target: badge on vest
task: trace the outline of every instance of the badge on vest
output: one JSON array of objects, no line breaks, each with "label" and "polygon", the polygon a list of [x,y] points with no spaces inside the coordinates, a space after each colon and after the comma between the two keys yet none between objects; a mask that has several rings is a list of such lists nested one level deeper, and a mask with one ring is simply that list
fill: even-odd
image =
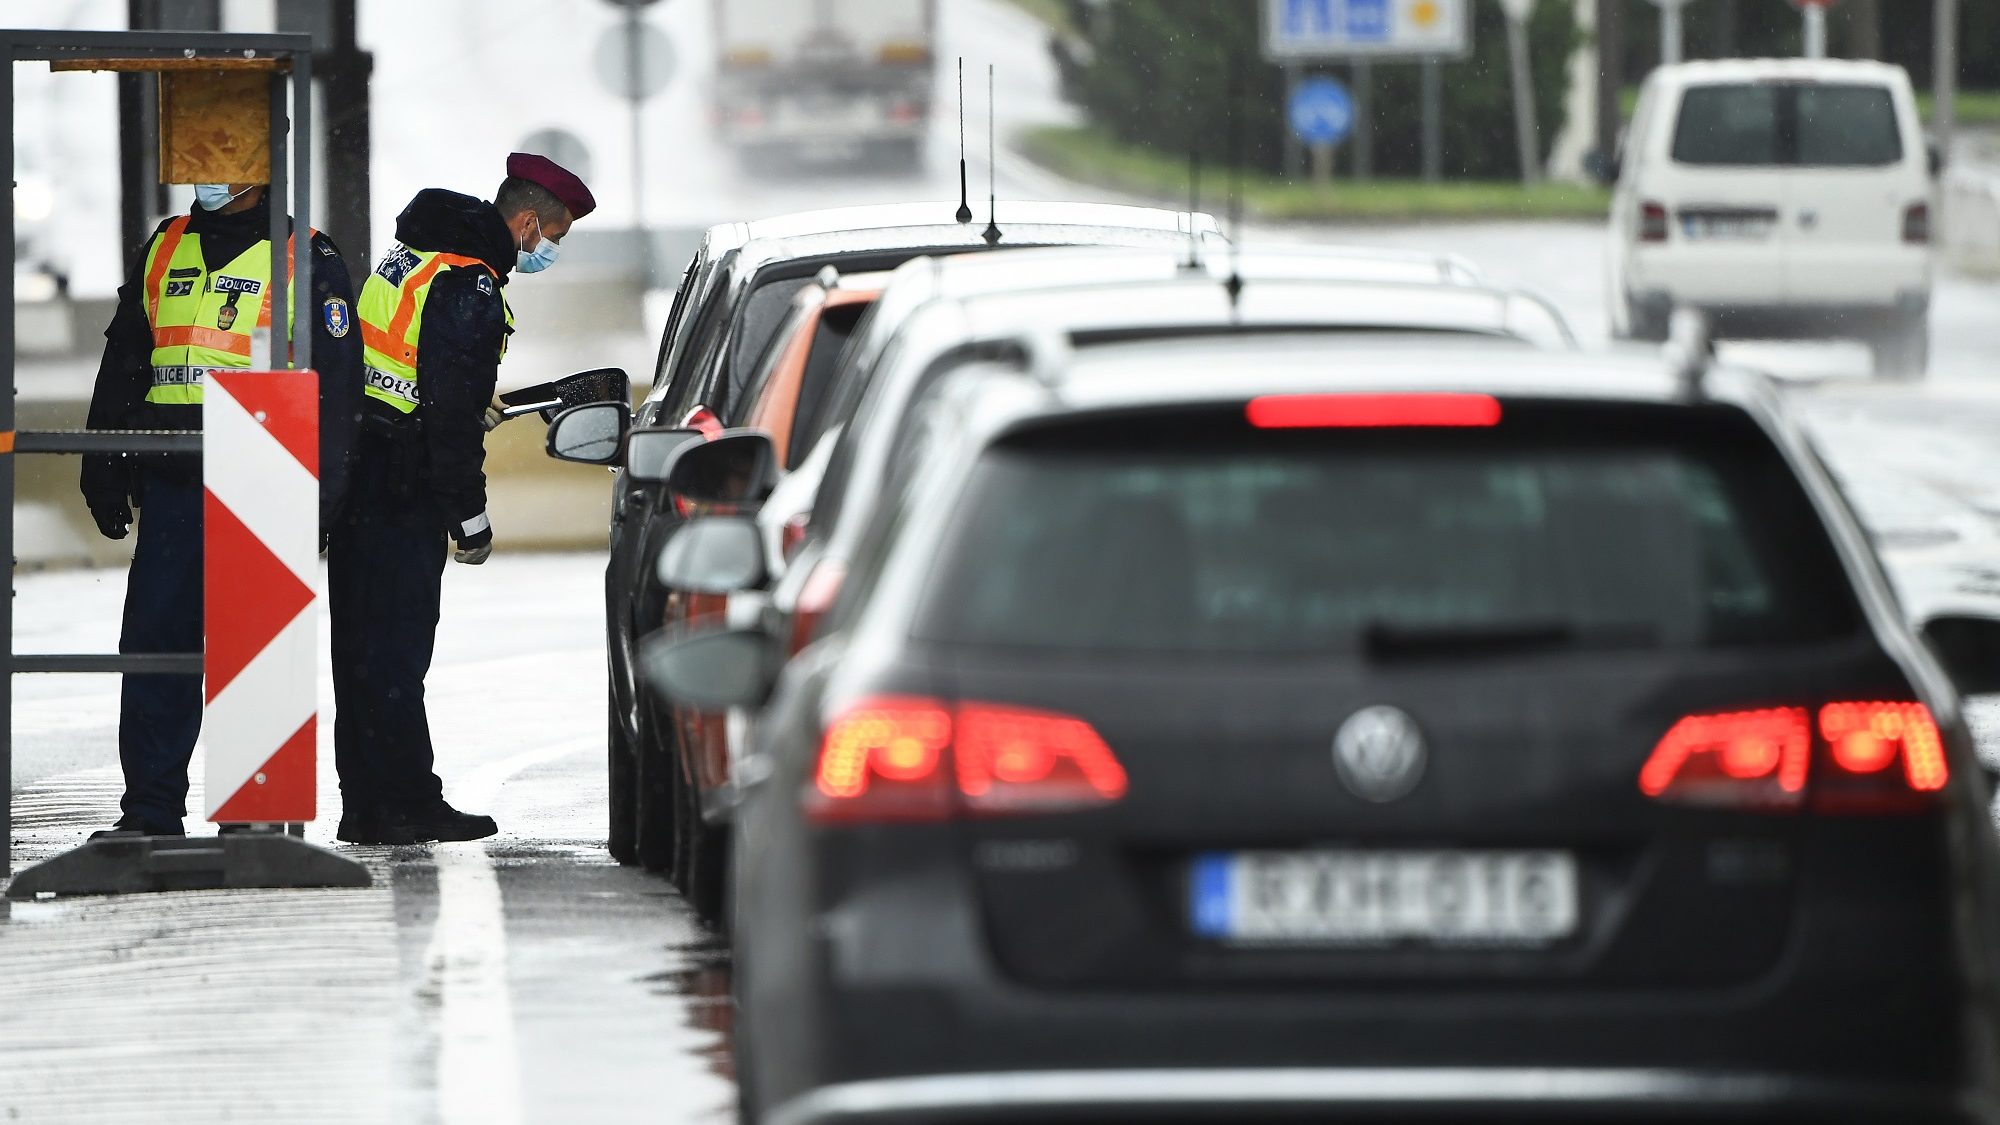
[{"label": "badge on vest", "polygon": [[192,296],[193,291],[193,281],[169,281],[165,288],[164,295],[169,298]]},{"label": "badge on vest", "polygon": [[347,337],[351,324],[349,308],[343,299],[336,297],[330,297],[323,302],[323,316],[326,329],[330,336],[337,339]]},{"label": "badge on vest", "polygon": [[234,277],[225,275],[217,275],[214,280],[212,287],[214,291],[228,293],[239,293],[255,296],[262,292],[263,284],[260,280]]},{"label": "badge on vest", "polygon": [[238,311],[233,302],[220,307],[217,314],[217,324],[219,329],[223,331],[229,331],[237,319]]},{"label": "badge on vest", "polygon": [[489,275],[481,272],[476,279],[476,288],[481,294],[491,295],[495,292],[493,278]]}]

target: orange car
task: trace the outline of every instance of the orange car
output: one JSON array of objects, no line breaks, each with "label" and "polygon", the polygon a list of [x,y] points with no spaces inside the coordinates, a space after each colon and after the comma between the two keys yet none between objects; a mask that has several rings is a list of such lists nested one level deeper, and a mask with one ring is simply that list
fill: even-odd
[{"label": "orange car", "polygon": [[[887,275],[865,274],[842,278],[827,274],[819,284],[806,286],[794,299],[788,317],[757,366],[746,391],[750,405],[741,426],[764,431],[773,438],[779,463],[789,472],[809,454],[819,432],[841,354],[863,316],[880,295]],[[678,745],[676,820],[678,828],[674,860],[675,883],[700,907],[720,902],[725,832],[710,815],[730,777],[731,749],[728,716],[674,706],[672,726]],[[666,599],[664,624],[670,629],[721,627],[726,621],[728,596],[671,591]]]}]

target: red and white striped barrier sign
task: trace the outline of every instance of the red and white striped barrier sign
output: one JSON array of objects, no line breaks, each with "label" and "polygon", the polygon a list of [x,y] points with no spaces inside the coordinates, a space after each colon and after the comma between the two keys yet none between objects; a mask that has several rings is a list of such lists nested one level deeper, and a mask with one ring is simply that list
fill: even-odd
[{"label": "red and white striped barrier sign", "polygon": [[202,731],[206,752],[206,818],[213,822],[305,822],[316,816],[316,592],[319,536],[317,375],[310,371],[210,371],[205,381],[203,415],[206,662],[206,707]]}]

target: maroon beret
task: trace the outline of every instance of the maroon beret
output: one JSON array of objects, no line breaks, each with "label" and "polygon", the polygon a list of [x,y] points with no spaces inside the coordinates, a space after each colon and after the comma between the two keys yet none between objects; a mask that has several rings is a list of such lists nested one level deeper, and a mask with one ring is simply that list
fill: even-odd
[{"label": "maroon beret", "polygon": [[596,205],[594,198],[585,184],[575,175],[544,156],[519,152],[509,154],[506,169],[509,176],[527,180],[546,189],[565,205],[573,220],[580,220],[593,211]]}]

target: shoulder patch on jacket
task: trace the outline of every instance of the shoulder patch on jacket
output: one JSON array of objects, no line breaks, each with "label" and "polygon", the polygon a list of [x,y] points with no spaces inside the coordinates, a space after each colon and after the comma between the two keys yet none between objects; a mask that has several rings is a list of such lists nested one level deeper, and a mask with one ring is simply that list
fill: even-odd
[{"label": "shoulder patch on jacket", "polygon": [[343,338],[347,336],[351,327],[350,311],[345,300],[337,297],[330,297],[323,302],[323,317],[327,333],[334,338]]},{"label": "shoulder patch on jacket", "polygon": [[495,293],[494,279],[489,273],[481,272],[477,275],[476,286],[479,292],[490,296]]}]

